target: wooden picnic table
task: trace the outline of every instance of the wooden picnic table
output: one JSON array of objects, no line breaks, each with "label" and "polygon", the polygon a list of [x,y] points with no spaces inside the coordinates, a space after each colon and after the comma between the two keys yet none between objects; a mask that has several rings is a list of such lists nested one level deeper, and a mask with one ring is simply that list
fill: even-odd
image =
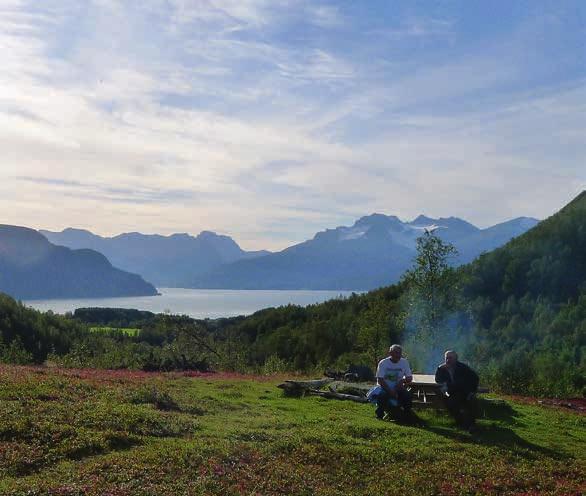
[{"label": "wooden picnic table", "polygon": [[438,386],[438,385],[435,381],[435,375],[431,374],[413,374],[413,380],[411,384],[416,384],[422,386]]},{"label": "wooden picnic table", "polygon": [[[442,400],[441,385],[435,382],[435,375],[429,374],[413,374],[413,380],[409,385],[412,394],[414,405],[425,407],[444,408],[444,404]],[[488,388],[484,387],[478,387],[477,392],[480,393],[488,393]]]},{"label": "wooden picnic table", "polygon": [[442,408],[443,406],[440,385],[435,382],[435,376],[431,374],[413,374],[413,381],[408,386],[412,393],[413,401],[416,406]]}]

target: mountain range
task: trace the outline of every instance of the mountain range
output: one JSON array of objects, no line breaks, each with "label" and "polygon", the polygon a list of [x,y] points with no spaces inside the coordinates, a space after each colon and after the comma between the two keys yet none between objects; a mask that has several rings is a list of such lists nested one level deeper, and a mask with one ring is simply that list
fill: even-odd
[{"label": "mountain range", "polygon": [[251,260],[242,260],[221,266],[195,279],[190,287],[200,288],[255,289],[368,290],[396,282],[411,264],[415,253],[416,239],[424,233],[424,229],[435,229],[435,234],[456,247],[459,253],[453,261],[454,266],[469,262],[482,253],[503,245],[511,239],[527,231],[538,223],[537,219],[521,217],[482,230],[464,220],[455,217],[441,218],[432,218],[421,215],[411,222],[403,222],[395,216],[373,214],[361,218],[349,227],[342,226],[317,233],[314,238],[281,251]]},{"label": "mountain range", "polygon": [[157,291],[153,285],[144,281],[141,276],[123,271],[112,266],[105,256],[91,249],[83,249],[73,250],[66,247],[53,245],[40,233],[32,229],[16,226],[0,225],[0,290],[18,299],[67,298],[121,296],[141,296],[156,295]]},{"label": "mountain range", "polygon": [[457,265],[471,261],[480,254],[500,246],[536,225],[537,219],[521,217],[485,229],[481,229],[458,217],[432,218],[421,215],[410,222],[404,222],[395,216],[373,214],[361,218],[349,227],[343,226],[319,232],[311,239],[275,253],[264,251],[249,252],[242,250],[232,238],[205,231],[195,237],[185,234],[166,236],[129,233],[109,238],[102,237],[85,230],[68,228],[61,232],[41,231],[51,242],[73,248],[92,248],[106,255],[115,266],[140,274],[159,287],[213,288],[218,289],[312,289],[367,290],[396,282],[411,264],[415,251],[416,240],[427,228],[434,227],[441,238],[455,245],[459,253],[453,263]]},{"label": "mountain range", "polygon": [[143,234],[136,232],[122,234],[112,237],[103,237],[81,229],[68,228],[60,232],[39,231],[53,243],[75,249],[90,248],[104,254],[115,266],[131,272],[141,274],[145,279],[159,287],[191,287],[196,277],[222,265],[243,259],[248,259],[266,255],[269,251],[243,251],[232,238],[205,230],[195,237],[184,233],[179,233],[168,236]]}]

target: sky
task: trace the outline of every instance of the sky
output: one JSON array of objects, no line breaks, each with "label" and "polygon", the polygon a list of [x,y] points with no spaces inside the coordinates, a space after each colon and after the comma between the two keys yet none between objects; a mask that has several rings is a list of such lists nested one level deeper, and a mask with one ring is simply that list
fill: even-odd
[{"label": "sky", "polygon": [[376,212],[411,220],[421,213],[433,217],[459,216],[483,228],[519,216],[547,218],[586,187],[586,1],[457,1],[179,0],[48,0],[38,1],[0,0],[0,151],[0,223],[54,230],[77,226],[107,236],[133,231],[164,234],[210,230],[231,236],[245,249],[281,249],[312,237],[318,231],[352,223],[360,217]]}]

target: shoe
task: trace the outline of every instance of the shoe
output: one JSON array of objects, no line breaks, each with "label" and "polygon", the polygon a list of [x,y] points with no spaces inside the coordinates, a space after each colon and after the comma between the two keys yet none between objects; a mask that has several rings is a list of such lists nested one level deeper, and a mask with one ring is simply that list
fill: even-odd
[{"label": "shoe", "polygon": [[378,407],[375,411],[376,418],[380,420],[384,420],[385,414],[385,412],[383,408],[382,407]]}]

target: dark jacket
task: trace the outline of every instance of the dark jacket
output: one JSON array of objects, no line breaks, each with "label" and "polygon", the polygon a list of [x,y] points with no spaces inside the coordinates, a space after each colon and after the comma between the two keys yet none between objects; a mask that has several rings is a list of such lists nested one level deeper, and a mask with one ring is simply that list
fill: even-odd
[{"label": "dark jacket", "polygon": [[446,383],[448,387],[448,394],[454,394],[460,393],[466,395],[472,392],[476,392],[478,387],[479,379],[478,375],[469,367],[465,364],[457,361],[454,368],[453,381],[445,364],[440,365],[437,369],[435,375],[435,381],[438,383]]}]

